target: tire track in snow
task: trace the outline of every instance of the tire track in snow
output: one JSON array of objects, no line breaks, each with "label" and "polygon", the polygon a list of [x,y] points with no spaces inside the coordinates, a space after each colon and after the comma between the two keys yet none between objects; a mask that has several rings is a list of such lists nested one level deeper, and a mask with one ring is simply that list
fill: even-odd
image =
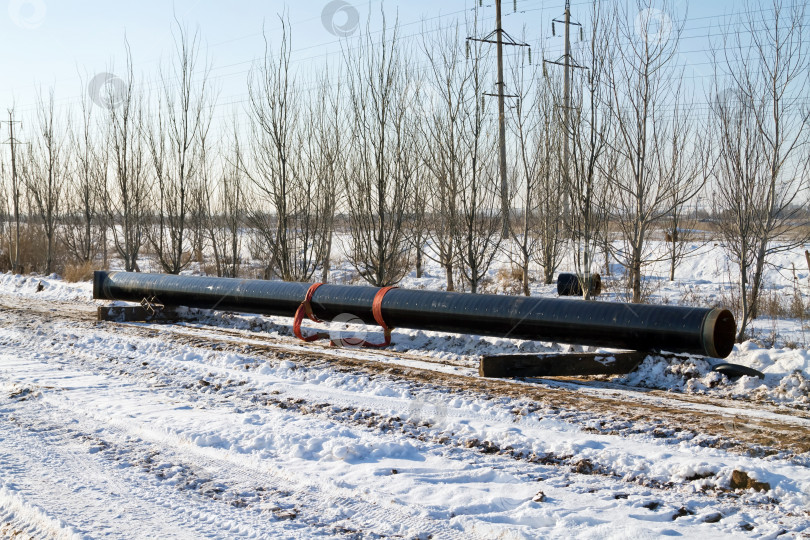
[{"label": "tire track in snow", "polygon": [[[208,372],[220,374],[226,374],[223,376],[232,376],[236,378],[244,376],[250,376],[250,371],[244,372],[230,368],[219,366],[213,366],[200,362],[193,362],[202,370],[200,373]],[[659,428],[647,421],[646,417],[642,422],[642,432],[648,429],[656,429],[656,436],[667,437],[667,424],[661,425],[661,432],[659,435]],[[332,403],[345,407],[358,406],[357,401],[345,400],[341,400],[332,393],[329,397]],[[370,397],[365,399],[371,402],[359,405],[370,405],[378,409],[384,404],[391,401],[387,398],[381,398],[375,401]],[[184,370],[189,365],[188,361],[175,361],[170,358],[161,360],[163,364],[173,364],[178,367],[183,366]],[[577,414],[581,415],[575,419],[569,419],[581,424],[592,424],[587,420],[587,415],[583,416],[581,412]],[[316,396],[320,393],[318,387],[309,387],[307,391],[310,395],[306,397],[311,400],[314,394]],[[201,343],[193,339],[190,345],[198,347],[215,344],[211,340]],[[259,388],[268,383],[267,377],[259,380],[254,380],[254,385]],[[165,341],[165,336],[163,332],[158,332],[156,335],[154,330],[149,332],[155,338],[159,337]],[[288,384],[282,384],[278,386],[285,391],[289,392],[292,387]],[[784,420],[790,419],[802,425],[802,419],[798,419],[788,416]],[[590,415],[598,417],[604,415],[604,409],[601,409],[595,414]],[[676,434],[683,434],[684,432],[680,426],[673,432]],[[445,409],[441,412],[453,416],[453,411]],[[807,429],[799,430],[807,439]],[[300,356],[294,355],[291,358],[297,361],[301,360]],[[128,326],[136,330],[142,330],[142,327]],[[557,394],[564,393],[566,390],[555,390]],[[279,384],[278,380],[272,380],[271,383],[275,385]],[[611,430],[611,422],[606,425],[606,429]],[[722,447],[728,447],[729,443],[723,443],[721,439]],[[493,386],[500,381],[492,381]],[[698,419],[706,415],[696,415]],[[306,356],[303,360],[308,360],[310,356]],[[779,420],[779,418],[774,419],[768,418],[772,421]],[[747,428],[752,431],[757,428]],[[692,411],[684,411],[688,414]],[[721,415],[725,412],[719,411]],[[677,412],[685,413],[682,410]],[[325,363],[321,361],[321,366]],[[805,426],[808,423],[804,422]],[[597,428],[596,432],[600,431]],[[253,353],[256,351],[249,351]]]},{"label": "tire track in snow", "polygon": [[[228,485],[256,487],[256,481],[260,478],[261,487],[277,492],[291,491],[303,517],[310,516],[308,523],[321,530],[328,528],[328,534],[335,534],[334,527],[358,531],[362,534],[375,533],[380,524],[391,522],[404,529],[409,536],[415,534],[437,534],[449,538],[464,538],[470,535],[451,528],[444,522],[423,516],[425,510],[404,508],[400,505],[374,503],[357,498],[358,492],[323,482],[303,481],[279,470],[266,467],[246,468],[241,460],[225,451],[212,448],[202,448],[193,444],[186,438],[152,429],[135,421],[118,419],[102,414],[91,414],[84,404],[72,404],[65,391],[46,390],[36,404],[44,403],[47,407],[35,409],[36,415],[30,419],[31,424],[40,421],[43,412],[50,412],[51,420],[70,423],[81,434],[98,436],[98,423],[104,424],[103,434],[115,440],[115,446],[125,447],[131,439],[143,441],[169,463],[187,463],[206,471],[220,482]],[[346,516],[345,523],[318,523],[318,516],[334,514],[336,507]],[[127,387],[110,384],[97,384],[98,389],[113,388],[119,400]],[[396,531],[380,531],[382,535],[396,534]],[[205,513],[215,514],[210,508]],[[105,396],[97,396],[102,402]],[[141,448],[140,454],[148,450]],[[177,506],[170,506],[174,512]],[[142,401],[147,396],[139,396]],[[221,519],[228,519],[226,514]]]},{"label": "tire track in snow", "polygon": [[[152,337],[165,338],[164,332],[146,328],[152,336]],[[138,331],[132,332],[135,336],[140,335],[144,335],[141,327],[131,326]],[[206,368],[210,369],[212,367],[202,362],[194,362],[202,369]],[[294,357],[293,359],[297,361],[302,361],[306,362],[308,359],[307,355],[300,355],[304,358]],[[215,340],[209,340],[209,343],[213,343]],[[130,335],[130,330],[125,333]],[[116,326],[115,328],[121,328]],[[348,364],[351,365],[351,363]]]},{"label": "tire track in snow", "polygon": [[[110,534],[116,536],[130,536],[134,534],[159,538],[183,538],[192,533],[204,536],[210,532],[210,527],[202,527],[188,516],[183,516],[185,501],[165,492],[158,496],[138,487],[138,481],[119,469],[95,458],[81,448],[61,427],[19,424],[19,417],[13,424],[4,418],[0,423],[0,450],[4,483],[13,483],[13,493],[27,505],[42,509],[48,507],[47,516],[58,516],[57,522],[68,535]],[[31,527],[39,531],[42,525],[12,507],[12,512],[21,518],[25,528]]]}]

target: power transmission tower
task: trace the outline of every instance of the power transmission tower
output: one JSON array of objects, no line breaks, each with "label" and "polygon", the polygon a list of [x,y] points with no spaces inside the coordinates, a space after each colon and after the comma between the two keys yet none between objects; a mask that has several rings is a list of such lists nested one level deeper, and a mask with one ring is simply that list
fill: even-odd
[{"label": "power transmission tower", "polygon": [[499,119],[499,154],[502,224],[502,238],[507,238],[510,232],[509,221],[510,206],[506,162],[505,97],[515,98],[519,96],[505,94],[505,85],[503,73],[503,46],[529,47],[528,44],[516,41],[502,28],[501,0],[495,0],[496,12],[496,29],[482,38],[468,37],[466,40],[497,44],[497,58],[498,78],[497,85],[498,89],[497,94],[483,94],[492,96],[497,95],[498,99]]},{"label": "power transmission tower", "polygon": [[20,220],[19,205],[20,194],[19,183],[17,177],[15,144],[24,144],[14,138],[14,125],[22,123],[13,119],[13,110],[8,110],[9,118],[7,122],[9,125],[9,139],[3,144],[9,144],[11,148],[12,182],[12,192],[14,211],[15,226],[16,228],[15,235],[14,258],[12,262],[12,270],[15,274],[19,273]]},{"label": "power transmission tower", "polygon": [[556,60],[544,60],[544,64],[554,64],[564,67],[564,93],[563,116],[564,138],[563,161],[563,172],[565,185],[563,202],[564,206],[563,210],[566,220],[569,213],[568,190],[570,184],[569,173],[570,148],[569,141],[571,128],[570,123],[571,99],[571,76],[573,69],[588,69],[575,63],[571,53],[570,26],[580,26],[580,31],[582,35],[582,24],[571,21],[570,10],[570,0],[566,0],[563,20],[552,19],[552,35],[556,35],[555,23],[564,23],[564,55]]}]

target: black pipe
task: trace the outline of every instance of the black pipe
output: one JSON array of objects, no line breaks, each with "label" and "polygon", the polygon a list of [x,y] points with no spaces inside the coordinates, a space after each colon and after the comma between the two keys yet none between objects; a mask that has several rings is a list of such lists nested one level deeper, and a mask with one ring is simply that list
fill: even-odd
[{"label": "black pipe", "polygon": [[[576,274],[562,273],[558,275],[557,286],[557,291],[559,296],[583,296],[583,289],[579,278]],[[597,296],[601,294],[602,288],[602,283],[600,273],[589,274],[584,276],[583,280],[590,290],[590,296]]]},{"label": "black pipe", "polygon": [[[721,358],[727,357],[733,348],[736,326],[733,315],[727,310],[688,307],[600,302],[587,302],[577,299],[561,299],[395,289],[386,294],[382,303],[382,315],[388,325],[394,327],[568,343],[645,351],[665,351],[696,354]],[[274,281],[97,271],[94,276],[94,299],[137,301],[154,295],[164,304],[275,315],[292,316],[304,298],[310,284]],[[313,312],[320,319],[330,321],[342,314],[350,314],[368,324],[375,324],[371,307],[378,288],[327,284],[315,290],[312,301]]]}]

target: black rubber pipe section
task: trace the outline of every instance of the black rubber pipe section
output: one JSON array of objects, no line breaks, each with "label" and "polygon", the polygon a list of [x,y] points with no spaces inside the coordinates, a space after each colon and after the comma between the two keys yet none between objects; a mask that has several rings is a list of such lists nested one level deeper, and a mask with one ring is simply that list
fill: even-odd
[{"label": "black rubber pipe section", "polygon": [[[559,296],[583,296],[583,289],[576,274],[562,273],[558,275],[557,286],[557,291]],[[590,289],[591,296],[597,296],[601,293],[602,287],[601,276],[597,273],[586,276],[584,280]]]},{"label": "black rubber pipe section", "polygon": [[[665,351],[726,358],[732,350],[736,331],[735,317],[727,310],[689,307],[598,302],[587,302],[577,299],[542,298],[398,289],[386,293],[382,303],[383,319],[392,327],[566,343],[644,351]],[[311,284],[306,283],[98,271],[94,275],[94,299],[138,301],[155,295],[162,304],[292,317]],[[315,290],[312,302],[313,313],[321,320],[330,321],[341,315],[350,314],[368,324],[376,324],[371,309],[378,288],[327,284]]]}]

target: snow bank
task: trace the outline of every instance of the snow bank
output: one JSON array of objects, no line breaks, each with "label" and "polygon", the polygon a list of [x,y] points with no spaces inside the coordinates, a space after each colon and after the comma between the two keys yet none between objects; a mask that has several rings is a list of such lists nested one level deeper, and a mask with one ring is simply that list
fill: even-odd
[{"label": "snow bank", "polygon": [[92,303],[92,282],[67,283],[54,273],[49,276],[25,275],[13,274],[9,272],[0,275],[0,292],[6,296],[27,297],[34,296],[38,298],[56,301]]}]

